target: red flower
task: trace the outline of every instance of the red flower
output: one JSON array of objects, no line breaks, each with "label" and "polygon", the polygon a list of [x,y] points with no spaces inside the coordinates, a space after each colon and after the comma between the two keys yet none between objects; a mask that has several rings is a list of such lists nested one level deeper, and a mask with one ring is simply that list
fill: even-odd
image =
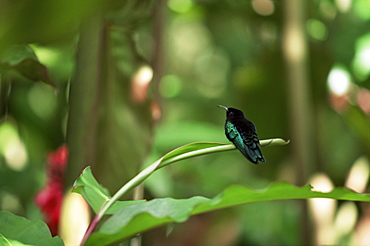
[{"label": "red flower", "polygon": [[45,217],[45,221],[49,228],[53,236],[57,235],[58,231],[60,216],[61,207],[63,199],[63,182],[66,165],[68,157],[68,150],[66,145],[62,145],[56,152],[53,152],[48,155],[47,170],[47,182],[46,187],[37,194],[35,198],[35,202],[40,208]]}]

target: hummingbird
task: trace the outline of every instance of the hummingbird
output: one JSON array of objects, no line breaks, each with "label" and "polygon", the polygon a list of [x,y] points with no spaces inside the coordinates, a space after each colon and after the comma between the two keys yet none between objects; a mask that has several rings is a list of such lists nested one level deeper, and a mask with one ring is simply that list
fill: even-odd
[{"label": "hummingbird", "polygon": [[259,161],[264,162],[266,161],[259,147],[259,140],[257,134],[255,125],[250,121],[245,118],[244,114],[241,110],[234,108],[228,108],[219,104],[218,107],[224,108],[226,111],[225,134],[226,136],[246,158],[250,161],[255,164],[259,164]]}]

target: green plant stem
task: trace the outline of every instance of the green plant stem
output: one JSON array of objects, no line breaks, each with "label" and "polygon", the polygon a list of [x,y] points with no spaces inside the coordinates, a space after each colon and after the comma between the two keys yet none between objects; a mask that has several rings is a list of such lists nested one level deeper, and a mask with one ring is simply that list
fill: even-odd
[{"label": "green plant stem", "polygon": [[[208,154],[227,151],[236,150],[236,147],[232,144],[228,144],[222,146],[212,147],[205,149],[197,150],[180,155],[173,158],[171,158],[160,163],[158,169],[178,161],[183,160],[194,157]],[[273,143],[273,145],[284,145],[290,142],[288,140],[288,142],[282,139],[276,138],[278,139],[274,139],[262,140],[260,142],[260,146],[264,147],[269,145]]]},{"label": "green plant stem", "polygon": [[[231,144],[226,144],[221,146],[207,148],[199,150],[196,150],[179,155],[172,158],[165,159],[166,155],[147,167],[123,186],[114,194],[112,198],[107,201],[107,202],[96,215],[93,220],[83,238],[81,245],[83,245],[89,236],[94,230],[100,220],[111,206],[112,206],[114,202],[124,195],[129,191],[140,184],[153,173],[157,170],[163,167],[178,161],[212,153],[222,152],[227,151],[235,150],[237,148]],[[260,143],[261,147],[267,146],[284,145],[290,142],[279,138],[273,139],[261,140]]]}]

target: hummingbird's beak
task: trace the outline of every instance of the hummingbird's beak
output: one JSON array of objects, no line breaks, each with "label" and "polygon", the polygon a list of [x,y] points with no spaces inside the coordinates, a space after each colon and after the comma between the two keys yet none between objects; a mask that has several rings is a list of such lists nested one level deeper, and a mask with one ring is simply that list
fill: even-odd
[{"label": "hummingbird's beak", "polygon": [[227,111],[228,111],[228,108],[224,106],[221,105],[217,105],[218,107],[223,108]]}]

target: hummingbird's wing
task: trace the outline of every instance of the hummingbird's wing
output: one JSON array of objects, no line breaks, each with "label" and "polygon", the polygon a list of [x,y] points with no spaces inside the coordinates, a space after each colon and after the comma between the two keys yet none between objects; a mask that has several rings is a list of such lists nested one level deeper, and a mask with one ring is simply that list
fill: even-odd
[{"label": "hummingbird's wing", "polygon": [[248,160],[257,165],[259,161],[264,162],[265,162],[265,160],[259,148],[259,141],[256,133],[254,129],[237,129],[237,127],[232,123],[228,121],[225,126],[225,132],[228,138],[239,150]]},{"label": "hummingbird's wing", "polygon": [[251,158],[253,163],[258,164],[258,161],[265,162],[265,159],[259,147],[259,141],[256,132],[248,132],[250,133],[246,133],[242,134],[242,137],[246,146],[246,151]]}]

